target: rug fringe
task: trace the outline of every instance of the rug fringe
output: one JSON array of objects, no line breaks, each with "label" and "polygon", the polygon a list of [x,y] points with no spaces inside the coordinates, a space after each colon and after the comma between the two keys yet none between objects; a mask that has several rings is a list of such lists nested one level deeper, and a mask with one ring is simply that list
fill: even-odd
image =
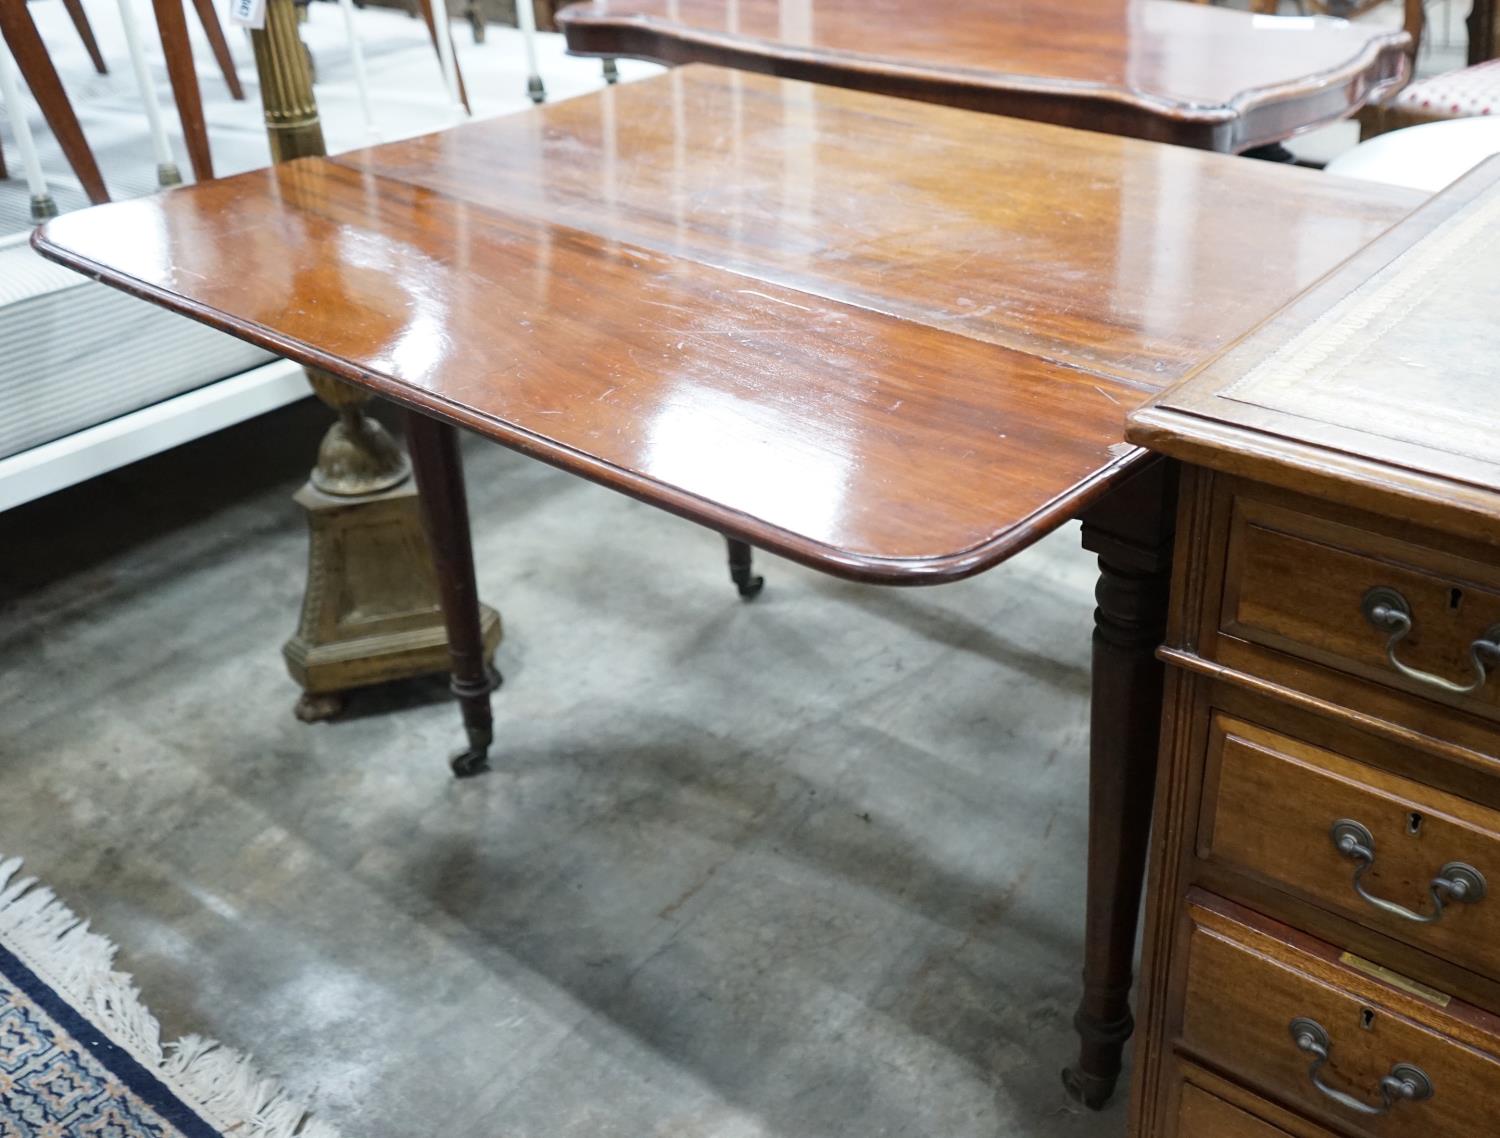
[{"label": "rug fringe", "polygon": [[274,1082],[257,1074],[250,1057],[193,1034],[163,1047],[158,1022],[144,1004],[130,976],[113,970],[116,947],[106,938],[94,932],[45,886],[38,885],[35,878],[18,876],[22,858],[0,859],[0,941],[50,986],[177,1093],[184,1102],[220,1130],[258,1138],[339,1138],[331,1126],[312,1118]]}]

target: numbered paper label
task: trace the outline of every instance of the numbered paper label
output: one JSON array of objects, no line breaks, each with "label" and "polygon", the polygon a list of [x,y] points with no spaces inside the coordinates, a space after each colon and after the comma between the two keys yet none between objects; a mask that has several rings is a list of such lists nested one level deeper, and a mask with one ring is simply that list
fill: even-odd
[{"label": "numbered paper label", "polygon": [[230,0],[229,19],[231,24],[257,29],[263,29],[265,20],[265,8],[266,0]]}]

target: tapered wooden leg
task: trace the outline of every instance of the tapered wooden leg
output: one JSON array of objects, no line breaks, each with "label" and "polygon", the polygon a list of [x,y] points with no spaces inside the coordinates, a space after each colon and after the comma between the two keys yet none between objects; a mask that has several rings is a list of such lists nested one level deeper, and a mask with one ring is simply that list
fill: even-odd
[{"label": "tapered wooden leg", "polygon": [[152,0],[168,72],[194,178],[199,182],[210,180],[214,177],[209,143],[182,0]]},{"label": "tapered wooden leg", "polygon": [[108,73],[108,69],[100,51],[87,15],[80,0],[63,0],[64,6],[76,28],[86,50],[97,73],[103,75]]},{"label": "tapered wooden leg", "polygon": [[22,75],[71,167],[92,203],[97,204],[110,200],[102,176],[60,80],[25,3],[0,0],[0,30]]},{"label": "tapered wooden leg", "polygon": [[451,689],[459,701],[469,746],[451,760],[454,773],[463,778],[488,769],[488,749],[494,737],[490,695],[499,679],[486,665],[463,473],[456,428],[417,412],[407,413],[407,439],[420,497],[422,514],[438,578],[451,659]]},{"label": "tapered wooden leg", "polygon": [[1133,1029],[1129,997],[1151,819],[1163,686],[1163,668],[1154,655],[1165,635],[1177,471],[1163,460],[1156,460],[1087,512],[1084,518],[1083,545],[1100,556],[1093,641],[1088,874],[1083,996],[1074,1021],[1081,1040],[1078,1063],[1064,1071],[1064,1082],[1073,1097],[1096,1110],[1109,1100],[1121,1069],[1123,1048]]},{"label": "tapered wooden leg", "polygon": [[[435,50],[438,44],[437,37],[438,33],[433,10],[430,0],[418,0],[421,14],[426,24]],[[455,55],[454,68],[461,102],[466,111],[472,111],[462,73]],[[443,28],[443,34],[448,35],[451,43],[451,28]]]},{"label": "tapered wooden leg", "polygon": [[726,538],[729,570],[732,581],[736,587],[741,598],[748,601],[754,599],[764,588],[764,578],[753,573],[753,549],[748,543],[732,538]]},{"label": "tapered wooden leg", "polygon": [[199,19],[232,98],[240,102],[246,98],[213,0],[193,0]]}]

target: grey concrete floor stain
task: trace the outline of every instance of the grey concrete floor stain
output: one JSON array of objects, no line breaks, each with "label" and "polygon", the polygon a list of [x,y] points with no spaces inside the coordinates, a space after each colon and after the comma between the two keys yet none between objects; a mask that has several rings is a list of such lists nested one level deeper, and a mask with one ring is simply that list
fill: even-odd
[{"label": "grey concrete floor stain", "polygon": [[921,590],[866,589],[760,555],[768,591],[751,606],[734,597],[717,536],[473,439],[465,445],[483,595],[506,616],[494,774],[459,784],[444,767],[461,734],[441,680],[420,680],[362,694],[338,723],[300,725],[278,649],[295,622],[305,564],[303,522],[291,501],[326,420],[316,405],[299,405],[0,517],[0,850],[17,855],[114,940],[168,1033],[202,1032],[249,1051],[349,1135],[471,1138],[824,1138],[1121,1135],[1124,1091],[1102,1116],[1072,1108],[1060,1088],[1081,957],[1091,566],[1070,526],[997,571],[957,585]]}]

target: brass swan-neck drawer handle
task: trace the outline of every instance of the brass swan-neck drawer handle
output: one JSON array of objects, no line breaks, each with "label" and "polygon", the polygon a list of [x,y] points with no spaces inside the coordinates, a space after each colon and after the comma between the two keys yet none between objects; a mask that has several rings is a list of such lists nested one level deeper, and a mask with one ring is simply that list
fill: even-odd
[{"label": "brass swan-neck drawer handle", "polygon": [[1387,1114],[1400,1101],[1419,1102],[1433,1097],[1434,1090],[1431,1080],[1420,1068],[1408,1063],[1395,1063],[1388,1075],[1381,1079],[1379,1086],[1381,1100],[1379,1105],[1373,1105],[1345,1092],[1333,1088],[1323,1081],[1321,1071],[1330,1058],[1332,1043],[1328,1031],[1315,1021],[1302,1016],[1292,1020],[1289,1026],[1293,1040],[1298,1049],[1315,1057],[1308,1071],[1309,1080],[1320,1093],[1349,1110],[1367,1116],[1375,1116]]},{"label": "brass swan-neck drawer handle", "polygon": [[1361,609],[1367,621],[1376,629],[1387,634],[1386,653],[1389,662],[1396,671],[1407,678],[1452,694],[1469,694],[1483,687],[1489,678],[1486,656],[1500,662],[1500,625],[1492,627],[1470,645],[1469,655],[1473,670],[1473,679],[1467,683],[1459,683],[1406,665],[1397,658],[1397,647],[1413,628],[1410,605],[1400,593],[1388,587],[1379,586],[1369,590],[1362,599]]},{"label": "brass swan-neck drawer handle", "polygon": [[1353,888],[1360,897],[1379,910],[1404,919],[1420,923],[1435,923],[1443,916],[1445,903],[1451,901],[1468,904],[1478,903],[1486,896],[1487,880],[1478,869],[1466,863],[1454,861],[1444,864],[1428,886],[1433,908],[1430,913],[1419,913],[1394,902],[1374,896],[1363,887],[1363,877],[1373,864],[1375,842],[1371,831],[1360,822],[1350,819],[1339,819],[1331,827],[1331,839],[1340,854],[1359,863],[1352,879]]}]

